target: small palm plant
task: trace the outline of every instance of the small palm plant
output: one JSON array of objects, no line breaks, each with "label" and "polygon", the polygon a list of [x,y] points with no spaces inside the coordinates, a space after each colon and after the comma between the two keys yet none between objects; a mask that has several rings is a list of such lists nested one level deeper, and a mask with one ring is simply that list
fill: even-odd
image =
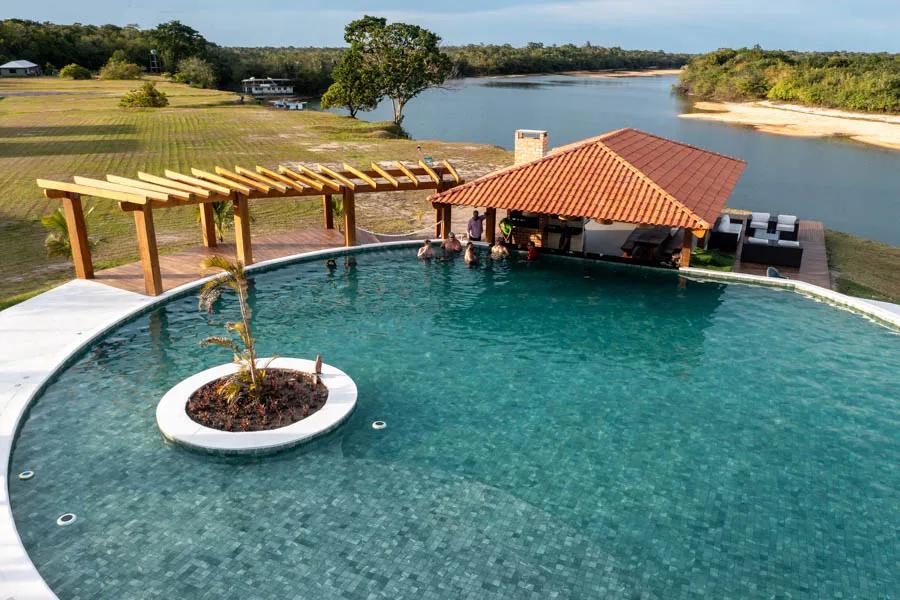
[{"label": "small palm plant", "polygon": [[248,282],[242,261],[232,262],[220,256],[211,256],[203,259],[202,266],[205,272],[216,270],[223,271],[220,275],[206,283],[201,289],[199,299],[199,308],[209,313],[226,290],[231,289],[236,293],[239,303],[241,318],[240,322],[229,322],[224,325],[229,335],[208,337],[199,343],[203,347],[214,345],[231,349],[235,361],[241,369],[234,375],[226,379],[218,391],[233,405],[243,394],[251,401],[259,402],[262,382],[266,375],[266,371],[257,367],[255,348],[250,326],[251,312],[248,302]]},{"label": "small palm plant", "polygon": [[[62,208],[57,208],[55,211],[41,218],[41,225],[49,231],[44,242],[49,257],[72,258],[72,251],[67,222]],[[88,242],[89,247],[92,251],[99,242],[99,238],[89,237]],[[88,221],[95,207],[91,206],[85,213],[85,221]]]},{"label": "small palm plant", "polygon": [[[223,242],[225,230],[231,222],[232,212],[232,202],[222,201],[210,203],[212,208],[215,231],[215,235],[219,242]],[[198,210],[197,221],[199,222],[201,218]]]}]

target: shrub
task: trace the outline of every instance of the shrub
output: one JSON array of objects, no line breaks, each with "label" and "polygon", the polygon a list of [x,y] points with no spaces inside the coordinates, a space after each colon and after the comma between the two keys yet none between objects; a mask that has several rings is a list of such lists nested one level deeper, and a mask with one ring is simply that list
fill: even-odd
[{"label": "shrub", "polygon": [[194,87],[207,88],[214,88],[217,80],[216,74],[212,64],[198,57],[192,57],[181,60],[178,64],[178,70],[173,77],[175,81],[181,83],[186,83]]},{"label": "shrub", "polygon": [[157,90],[153,82],[147,81],[139,88],[129,91],[120,101],[120,106],[126,108],[135,108],[148,107],[152,108],[159,107],[164,107],[169,104],[168,99],[165,93]]},{"label": "shrub", "polygon": [[118,61],[110,59],[100,71],[99,76],[100,80],[131,80],[140,79],[143,73],[141,67],[133,63]]},{"label": "shrub", "polygon": [[76,80],[85,80],[93,78],[91,72],[86,68],[74,63],[62,67],[58,75],[62,78],[68,78]]}]

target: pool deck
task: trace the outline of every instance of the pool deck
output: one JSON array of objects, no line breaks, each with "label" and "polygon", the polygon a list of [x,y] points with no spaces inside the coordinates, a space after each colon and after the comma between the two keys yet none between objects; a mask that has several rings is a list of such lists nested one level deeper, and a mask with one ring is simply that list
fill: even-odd
[{"label": "pool deck", "polygon": [[[801,220],[799,225],[798,238],[803,249],[801,264],[799,268],[776,266],[779,272],[784,276],[816,285],[828,289],[832,289],[832,283],[826,255],[824,226],[821,222],[815,221]],[[768,265],[753,263],[745,263],[741,261],[741,245],[739,245],[733,272],[765,276]]]},{"label": "pool deck", "polygon": [[[254,262],[258,263],[297,254],[344,246],[344,235],[336,229],[305,228],[300,230],[294,230],[269,234],[259,233],[254,235],[252,245]],[[199,246],[170,254],[160,256],[160,269],[164,291],[168,291],[197,280],[204,275],[200,265],[205,257],[217,255],[230,259],[235,258],[235,244],[229,241],[210,248]],[[96,272],[95,281],[120,289],[141,294],[146,293],[141,262],[134,262]],[[373,243],[377,241],[368,232],[357,229],[357,239],[360,244]]]},{"label": "pool deck", "polygon": [[[155,298],[91,280],[73,280],[1,312],[0,314],[0,383],[0,545],[0,598],[20,600],[52,600],[56,598],[31,561],[17,533],[9,498],[9,472],[17,473],[32,467],[28,464],[10,464],[13,443],[19,424],[25,417],[29,405],[43,387],[66,362],[102,334],[142,310],[199,284],[196,280]],[[786,288],[861,314],[900,330],[900,306],[874,303],[851,297],[801,281],[766,278],[743,273],[727,273],[690,268],[681,270],[686,277]],[[194,265],[198,254],[185,254],[186,264]],[[415,246],[418,241],[378,245],[383,246]],[[58,514],[40,516],[54,521]],[[196,278],[192,271],[182,276]],[[59,514],[66,512],[66,507],[59,507]],[[33,477],[40,478],[42,473],[38,470]]]}]

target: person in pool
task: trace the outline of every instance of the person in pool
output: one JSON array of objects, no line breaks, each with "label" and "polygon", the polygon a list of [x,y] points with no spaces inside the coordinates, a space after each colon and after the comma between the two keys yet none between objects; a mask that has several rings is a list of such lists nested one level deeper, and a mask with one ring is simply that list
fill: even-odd
[{"label": "person in pool", "polygon": [[466,248],[464,258],[466,265],[470,266],[477,266],[479,262],[478,255],[476,254],[474,245],[472,242],[468,242]]},{"label": "person in pool", "polygon": [[444,250],[445,254],[453,254],[461,252],[463,248],[459,240],[458,240],[453,232],[450,232],[448,238],[442,242],[441,247]]},{"label": "person in pool", "polygon": [[431,260],[434,256],[434,252],[431,245],[431,240],[426,239],[423,244],[419,249],[417,254],[417,258],[425,260]]},{"label": "person in pool", "polygon": [[534,241],[529,241],[527,248],[527,261],[534,261],[538,259],[539,255],[535,245]]},{"label": "person in pool", "polygon": [[509,251],[504,242],[503,237],[498,237],[494,244],[491,248],[491,258],[497,260],[503,259],[509,257]]},{"label": "person in pool", "polygon": [[337,268],[337,264],[334,258],[329,258],[326,262],[326,268],[327,268],[329,272],[333,273],[336,268]]}]

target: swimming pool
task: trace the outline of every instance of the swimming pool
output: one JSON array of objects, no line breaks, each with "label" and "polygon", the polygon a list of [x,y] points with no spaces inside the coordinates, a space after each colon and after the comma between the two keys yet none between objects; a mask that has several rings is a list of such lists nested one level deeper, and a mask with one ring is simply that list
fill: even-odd
[{"label": "swimming pool", "polygon": [[[72,363],[34,404],[18,435],[10,470],[34,469],[33,480],[9,479],[11,502],[20,535],[39,571],[61,598],[433,598],[736,597],[892,597],[900,585],[898,536],[900,337],[855,315],[789,293],[744,286],[686,281],[667,273],[566,260],[486,265],[470,271],[461,262],[420,264],[408,248],[358,254],[356,269],[328,274],[321,260],[294,264],[256,275],[253,298],[261,354],[308,357],[317,353],[352,376],[359,387],[359,408],[337,432],[300,449],[257,460],[199,455],[162,442],[154,420],[155,405],[166,390],[189,374],[228,360],[226,351],[200,350],[196,343],[233,315],[228,309],[207,322],[192,296],[175,299],[111,332]],[[77,523],[60,528],[55,521],[64,511],[78,514]],[[378,419],[388,422],[382,431],[370,427]]]}]

